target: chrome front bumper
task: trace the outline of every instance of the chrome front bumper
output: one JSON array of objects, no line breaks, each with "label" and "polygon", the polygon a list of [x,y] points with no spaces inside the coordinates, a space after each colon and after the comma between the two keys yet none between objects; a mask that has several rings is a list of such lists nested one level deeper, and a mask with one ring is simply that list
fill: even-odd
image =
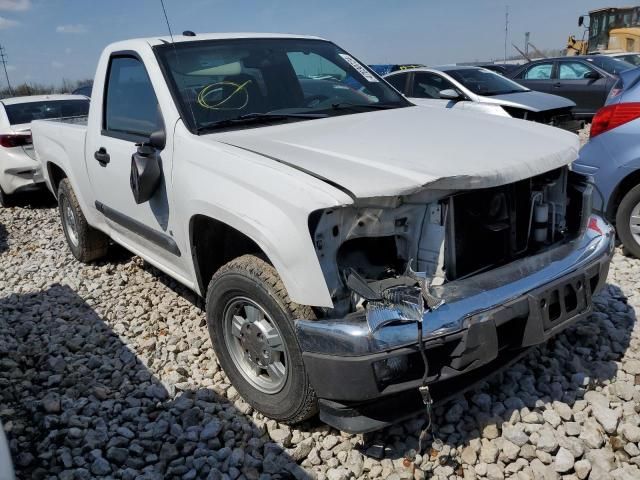
[{"label": "chrome front bumper", "polygon": [[[505,304],[555,281],[577,275],[599,262],[607,268],[613,253],[615,236],[613,227],[601,218],[594,215],[584,233],[577,239],[539,254],[518,260],[489,272],[460,281],[455,281],[434,289],[437,295],[445,300],[445,304],[433,312],[426,312],[423,318],[424,339],[429,340],[468,328],[474,322],[482,321],[480,313]],[[409,323],[385,326],[371,333],[363,311],[341,319],[321,321],[297,320],[296,325],[299,342],[304,352],[344,356],[356,356],[382,352],[416,343],[416,325]],[[598,289],[606,279],[601,278]]]},{"label": "chrome front bumper", "polygon": [[[614,249],[614,229],[600,217],[592,216],[585,231],[573,241],[465,280],[451,282],[437,289],[437,295],[447,302],[439,308],[423,315],[424,345],[429,365],[428,381],[434,400],[438,402],[467,389],[521,357],[530,347],[542,343],[569,325],[590,315],[592,311],[592,297],[605,283]],[[319,399],[320,419],[345,432],[360,433],[382,428],[413,414],[423,408],[417,389],[422,383],[424,367],[418,347],[416,323],[390,324],[372,331],[367,322],[365,312],[360,312],[342,319],[322,321],[297,320],[296,327],[306,371]]]}]

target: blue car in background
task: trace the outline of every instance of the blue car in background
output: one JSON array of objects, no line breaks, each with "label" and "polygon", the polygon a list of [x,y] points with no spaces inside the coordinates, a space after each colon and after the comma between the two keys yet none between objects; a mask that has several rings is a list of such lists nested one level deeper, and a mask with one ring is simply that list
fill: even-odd
[{"label": "blue car in background", "polygon": [[602,212],[606,218],[616,225],[618,236],[626,252],[640,259],[640,67],[620,73],[620,78],[611,91],[604,107],[597,112],[592,121],[590,139],[582,149],[578,159],[572,167],[576,171],[591,175],[600,194],[594,195],[594,208]]}]

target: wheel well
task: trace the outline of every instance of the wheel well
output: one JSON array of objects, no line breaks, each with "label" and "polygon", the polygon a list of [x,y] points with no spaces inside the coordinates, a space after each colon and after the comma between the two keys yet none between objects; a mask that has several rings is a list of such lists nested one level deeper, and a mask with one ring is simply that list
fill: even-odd
[{"label": "wheel well", "polygon": [[251,239],[243,233],[224,223],[203,215],[195,215],[190,222],[190,234],[191,250],[197,279],[200,291],[204,296],[209,282],[216,271],[222,266],[233,259],[245,254],[260,254],[266,256],[259,246]]},{"label": "wheel well", "polygon": [[613,223],[615,223],[616,212],[622,200],[627,193],[636,186],[640,184],[640,170],[636,170],[622,180],[615,189],[607,207],[606,214],[607,219]]},{"label": "wheel well", "polygon": [[66,173],[57,165],[51,162],[48,162],[47,166],[50,180],[54,195],[57,197],[57,193],[59,185],[62,180],[67,177]]}]

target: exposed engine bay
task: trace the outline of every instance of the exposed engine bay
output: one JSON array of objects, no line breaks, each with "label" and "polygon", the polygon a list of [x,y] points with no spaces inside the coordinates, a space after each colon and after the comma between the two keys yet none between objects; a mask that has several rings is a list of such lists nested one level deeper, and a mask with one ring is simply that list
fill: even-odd
[{"label": "exposed engine bay", "polygon": [[[429,293],[429,287],[465,279],[539,252],[575,237],[585,227],[589,215],[591,186],[586,182],[586,178],[563,167],[532,178],[493,188],[460,191],[422,190],[410,196],[364,199],[353,205],[314,212],[309,219],[311,236],[335,307],[318,313],[326,318],[342,317],[361,308],[372,310],[380,303],[401,305],[397,320],[422,318],[420,306],[437,307],[439,299]],[[395,318],[379,319],[375,323],[381,325]]]}]

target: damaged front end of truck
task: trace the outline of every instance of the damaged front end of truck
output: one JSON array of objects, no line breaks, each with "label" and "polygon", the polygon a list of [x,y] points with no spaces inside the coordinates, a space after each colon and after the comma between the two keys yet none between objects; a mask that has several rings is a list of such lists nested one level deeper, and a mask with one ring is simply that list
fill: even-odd
[{"label": "damaged front end of truck", "polygon": [[310,381],[319,395],[321,420],[348,432],[362,432],[377,429],[415,413],[424,404],[418,388],[428,384],[436,399],[444,400],[520,357],[530,347],[544,341],[592,311],[592,295],[604,285],[613,248],[613,228],[591,212],[592,187],[587,178],[573,172],[566,166],[520,181],[486,188],[454,188],[451,182],[438,182],[401,196],[359,199],[350,205],[313,212],[309,218],[309,231],[333,301],[333,308],[316,308],[317,320],[297,320],[296,327]]}]

